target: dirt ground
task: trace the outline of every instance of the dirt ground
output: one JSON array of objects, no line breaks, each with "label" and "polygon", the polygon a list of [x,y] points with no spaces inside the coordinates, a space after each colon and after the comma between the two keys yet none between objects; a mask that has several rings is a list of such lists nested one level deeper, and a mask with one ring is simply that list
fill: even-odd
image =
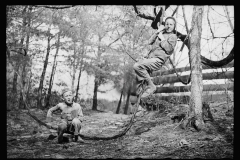
[{"label": "dirt ground", "polygon": [[[147,158],[196,158],[233,158],[233,138],[234,140],[233,103],[211,103],[210,107],[215,121],[206,123],[208,131],[197,131],[193,129],[184,130],[179,127],[179,123],[172,123],[170,117],[170,113],[160,112],[161,111],[138,112],[135,122],[131,129],[123,136],[117,139],[109,140],[85,140],[84,143],[76,142],[68,142],[61,144],[57,144],[57,138],[52,140],[48,140],[49,135],[57,135],[56,130],[50,130],[43,126],[41,126],[34,120],[26,114],[24,110],[16,112],[11,111],[7,113],[7,158],[82,158],[90,159],[97,158],[118,158],[122,159]],[[131,115],[115,114],[111,112],[103,112],[88,110],[84,110],[85,120],[80,134],[91,136],[111,136],[119,133],[129,122]],[[46,112],[38,109],[31,109],[31,113],[46,123]],[[57,113],[53,125],[57,125],[60,119]],[[63,135],[68,138],[71,135],[65,134]]]}]

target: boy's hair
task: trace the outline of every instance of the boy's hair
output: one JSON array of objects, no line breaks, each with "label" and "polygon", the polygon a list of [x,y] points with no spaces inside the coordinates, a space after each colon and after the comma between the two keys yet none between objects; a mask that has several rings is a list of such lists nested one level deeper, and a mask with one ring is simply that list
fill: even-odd
[{"label": "boy's hair", "polygon": [[176,25],[176,21],[174,17],[168,17],[165,19],[165,23],[168,19],[172,19],[174,22],[174,30],[172,31],[175,31]]},{"label": "boy's hair", "polygon": [[[62,91],[62,94],[61,94],[63,98],[64,93],[69,92],[67,91],[71,91],[71,92],[73,91],[68,88],[64,88]],[[73,94],[73,93],[72,92],[72,94]]]}]

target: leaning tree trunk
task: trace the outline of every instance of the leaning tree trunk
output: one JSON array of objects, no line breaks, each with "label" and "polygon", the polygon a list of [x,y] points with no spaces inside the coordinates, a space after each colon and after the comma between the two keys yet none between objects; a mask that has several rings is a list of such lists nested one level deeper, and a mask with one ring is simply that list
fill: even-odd
[{"label": "leaning tree trunk", "polygon": [[196,129],[200,130],[204,128],[204,123],[202,113],[202,92],[203,88],[202,77],[201,54],[200,46],[202,30],[202,24],[203,6],[194,6],[193,10],[192,25],[193,30],[190,39],[190,51],[189,55],[191,68],[192,72],[191,79],[191,90],[190,107],[190,111],[189,118],[194,121],[193,125],[195,125]]},{"label": "leaning tree trunk", "polygon": [[96,76],[94,82],[94,90],[93,101],[92,110],[97,110],[97,93],[99,85],[99,78],[100,77]]},{"label": "leaning tree trunk", "polygon": [[127,114],[128,109],[129,105],[129,101],[131,93],[131,86],[132,88],[131,84],[128,90],[127,98],[126,103],[124,110],[124,114]]},{"label": "leaning tree trunk", "polygon": [[48,33],[48,37],[47,42],[48,40],[47,48],[47,52],[44,63],[43,70],[41,75],[40,82],[38,90],[37,105],[38,108],[42,108],[42,102],[41,104],[42,96],[43,83],[44,81],[45,75],[48,63],[49,56],[50,52],[50,43],[51,39],[50,28],[49,26]]},{"label": "leaning tree trunk", "polygon": [[49,85],[48,92],[46,100],[46,106],[44,107],[48,107],[50,104],[51,90],[52,90],[53,82],[54,77],[57,64],[56,59],[59,51],[60,41],[61,32],[59,32],[58,35],[57,45],[56,48],[56,52],[54,56],[54,60],[52,68],[52,72],[51,73]]},{"label": "leaning tree trunk", "polygon": [[80,82],[81,73],[82,73],[83,59],[83,52],[82,54],[82,58],[81,63],[80,70],[78,78],[78,82],[76,92],[75,98],[75,102],[77,102],[78,94]]},{"label": "leaning tree trunk", "polygon": [[71,89],[73,93],[74,91],[74,85],[75,79],[76,69],[77,65],[75,64],[76,58],[76,52],[77,54],[76,47],[76,42],[74,42],[74,49],[73,62],[73,66],[72,64],[73,69],[72,80]]},{"label": "leaning tree trunk", "polygon": [[[23,34],[21,38],[20,45],[23,46],[25,36],[24,31],[25,28],[27,24],[27,18],[26,13],[28,5],[27,7],[26,5],[22,12],[22,15],[24,15],[23,18],[22,33]],[[15,71],[14,73],[13,84],[13,90],[12,88],[13,94],[15,94],[17,93],[17,81],[18,75]],[[20,61],[16,62],[16,71],[18,72],[20,66],[20,62],[18,62]]]},{"label": "leaning tree trunk", "polygon": [[[25,80],[27,76],[25,75],[27,74],[26,71],[27,73],[26,68],[27,64],[28,64],[26,60],[25,63],[21,64],[23,65],[22,74],[22,79],[21,77],[22,81],[23,88],[25,91],[25,88],[26,80]],[[30,6],[28,10],[28,17],[27,15],[28,19],[27,26],[28,30],[30,29],[31,20],[31,16],[30,15],[32,11],[32,6]],[[29,45],[30,37],[30,33],[31,32],[27,31],[26,46],[26,54],[25,56],[29,55],[28,54]],[[20,92],[19,109],[23,104],[23,108],[26,109],[26,107],[24,103],[23,102],[23,97]],[[29,57],[22,57],[26,59]]]},{"label": "leaning tree trunk", "polygon": [[[118,106],[116,111],[116,114],[119,114],[121,103],[122,102],[122,96],[123,96],[124,87],[122,88],[121,95],[118,103]],[[123,85],[124,86],[124,85]]]},{"label": "leaning tree trunk", "polygon": [[[85,44],[84,46],[84,40],[83,43],[81,53],[81,59],[80,70],[78,78],[78,82],[76,92],[75,98],[75,102],[77,102],[79,87],[80,83],[80,79],[82,71],[83,65],[83,60],[84,48]],[[79,61],[79,55],[78,58],[77,67],[79,64],[80,59]]]}]

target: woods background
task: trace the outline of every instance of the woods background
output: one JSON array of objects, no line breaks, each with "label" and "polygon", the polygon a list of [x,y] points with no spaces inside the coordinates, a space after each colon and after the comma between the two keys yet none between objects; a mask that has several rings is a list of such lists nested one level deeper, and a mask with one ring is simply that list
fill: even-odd
[{"label": "woods background", "polygon": [[[151,26],[152,21],[151,18],[159,12],[161,6],[83,6],[79,5],[73,6],[41,6],[28,5],[24,6],[6,6],[6,32],[7,64],[6,68],[7,82],[7,110],[23,109],[26,107],[23,102],[21,94],[21,88],[26,95],[26,100],[30,103],[32,107],[43,108],[48,108],[59,103],[60,99],[61,90],[66,87],[70,87],[75,94],[75,101],[86,107],[94,109],[106,109],[115,112],[117,108],[122,90],[123,96],[123,100],[122,107],[126,103],[128,88],[125,84],[131,80],[132,66],[135,62],[128,56],[130,55],[135,59],[139,59],[147,53],[149,49],[147,42],[154,30]],[[211,60],[216,61],[222,60],[228,56],[234,44],[234,10],[233,6],[204,6],[203,12],[201,46],[201,55]],[[180,6],[176,11],[177,6],[169,6],[165,12],[165,17],[171,16],[174,10],[176,12],[175,17],[177,21],[177,31],[187,35],[191,26],[192,20],[193,6]],[[175,52],[171,57],[175,67],[184,67],[189,66],[188,48],[185,46],[181,52],[182,41],[179,40],[175,48]],[[233,79],[224,79],[224,77],[220,80],[204,80],[203,84],[233,83]],[[222,68],[218,69],[212,69],[207,72],[220,72],[233,71],[233,68]],[[172,68],[169,61],[163,66],[163,70],[168,70]],[[182,85],[181,83],[169,83],[164,85],[177,86]],[[181,73],[183,75],[188,75],[190,71]],[[230,94],[233,92],[224,92],[224,94]],[[164,94],[158,94],[161,96],[167,96]],[[123,107],[119,112],[123,112]]]}]

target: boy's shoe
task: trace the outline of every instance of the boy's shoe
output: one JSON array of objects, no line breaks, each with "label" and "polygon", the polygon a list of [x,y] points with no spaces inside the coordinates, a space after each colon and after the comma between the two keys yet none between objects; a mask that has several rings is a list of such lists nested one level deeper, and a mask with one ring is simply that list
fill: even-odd
[{"label": "boy's shoe", "polygon": [[153,94],[156,90],[156,86],[155,85],[151,85],[150,87],[149,85],[142,95],[141,98],[145,98]]},{"label": "boy's shoe", "polygon": [[75,137],[75,142],[79,141],[80,142],[84,142],[84,140],[78,135],[73,136]]},{"label": "boy's shoe", "polygon": [[58,143],[62,143],[63,141],[63,132],[60,132],[58,135]]}]

